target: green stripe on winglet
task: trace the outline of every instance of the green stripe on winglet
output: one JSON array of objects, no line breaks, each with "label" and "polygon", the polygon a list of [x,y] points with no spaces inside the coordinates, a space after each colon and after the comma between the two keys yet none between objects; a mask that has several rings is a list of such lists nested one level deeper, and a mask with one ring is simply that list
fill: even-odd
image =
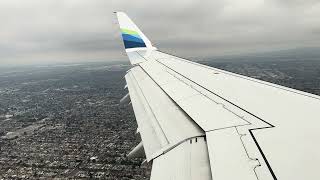
[{"label": "green stripe on winglet", "polygon": [[133,35],[137,35],[139,34],[135,31],[127,29],[121,29],[122,33]]}]

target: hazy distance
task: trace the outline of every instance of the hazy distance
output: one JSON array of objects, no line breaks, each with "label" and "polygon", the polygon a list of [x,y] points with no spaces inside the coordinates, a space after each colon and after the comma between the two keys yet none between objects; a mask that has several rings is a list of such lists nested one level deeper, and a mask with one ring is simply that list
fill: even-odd
[{"label": "hazy distance", "polygon": [[182,0],[177,1],[161,0],[154,1],[146,0],[135,1],[113,0],[66,0],[62,1],[50,0],[30,0],[26,2],[18,0],[1,0],[0,5],[0,20],[1,24],[0,37],[0,66],[8,64],[15,65],[41,63],[41,64],[81,62],[88,61],[126,61],[127,59],[123,50],[119,29],[113,11],[125,11],[140,27],[143,31],[159,49],[185,57],[204,58],[277,51],[288,49],[304,50],[310,48],[312,52],[319,52],[320,42],[320,0],[245,0],[241,1],[225,0],[208,1]]}]

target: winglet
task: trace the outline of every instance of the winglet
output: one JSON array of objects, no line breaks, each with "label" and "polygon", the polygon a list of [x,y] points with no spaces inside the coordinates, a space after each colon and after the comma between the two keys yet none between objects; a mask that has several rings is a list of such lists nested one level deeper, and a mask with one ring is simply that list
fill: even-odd
[{"label": "winglet", "polygon": [[121,12],[115,12],[117,16],[120,27],[125,48],[127,52],[139,50],[144,50],[155,49],[157,48],[153,47],[150,41],[141,31],[125,13]]}]

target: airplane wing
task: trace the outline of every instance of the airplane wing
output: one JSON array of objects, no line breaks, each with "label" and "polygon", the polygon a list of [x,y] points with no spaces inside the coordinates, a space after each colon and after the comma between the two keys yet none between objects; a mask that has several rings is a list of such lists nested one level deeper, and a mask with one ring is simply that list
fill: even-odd
[{"label": "airplane wing", "polygon": [[319,179],[320,159],[320,127],[320,97],[315,95],[210,67],[172,55],[163,52],[154,47],[149,40],[124,12],[116,12],[118,19],[126,52],[133,66],[125,76],[130,99],[132,104],[142,141],[128,156],[135,157],[145,154],[147,162],[152,162],[151,180],[173,179],[178,180],[233,180],[237,179],[246,180],[286,180]]}]

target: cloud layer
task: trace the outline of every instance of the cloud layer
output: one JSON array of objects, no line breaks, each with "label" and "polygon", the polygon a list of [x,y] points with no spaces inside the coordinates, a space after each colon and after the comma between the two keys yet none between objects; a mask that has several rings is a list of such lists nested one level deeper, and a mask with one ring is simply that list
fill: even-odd
[{"label": "cloud layer", "polygon": [[0,5],[0,62],[7,63],[25,64],[39,62],[47,63],[58,62],[125,60],[122,44],[118,27],[113,11],[125,11],[140,27],[151,40],[155,44],[162,50],[188,57],[206,57],[220,55],[257,52],[311,46],[320,46],[320,0],[244,0],[240,1],[228,0],[205,1],[187,0],[170,1],[166,0],[159,1],[147,0],[130,1],[118,0],[60,0],[30,0],[26,1],[16,0],[1,0]]}]

